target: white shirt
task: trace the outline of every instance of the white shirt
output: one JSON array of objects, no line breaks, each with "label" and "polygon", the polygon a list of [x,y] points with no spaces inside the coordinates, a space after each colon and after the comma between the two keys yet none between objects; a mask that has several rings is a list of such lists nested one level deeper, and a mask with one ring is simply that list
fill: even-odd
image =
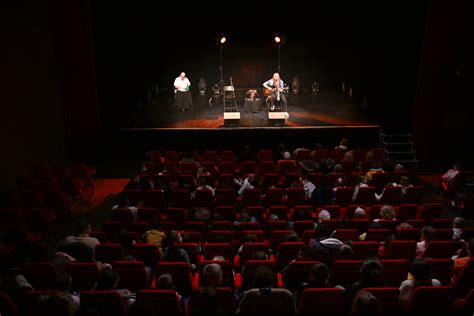
[{"label": "white shirt", "polygon": [[190,89],[188,87],[191,85],[190,82],[186,76],[184,79],[181,79],[181,77],[177,77],[174,82],[174,86],[176,90],[177,87],[177,90],[182,91],[186,91]]},{"label": "white shirt", "polygon": [[460,171],[455,169],[451,169],[449,170],[441,177],[447,181],[451,181],[456,177],[459,172]]},{"label": "white shirt", "polygon": [[[400,295],[399,299],[401,304],[404,305],[408,302],[412,295],[413,294],[415,281],[413,280],[406,280],[401,283],[399,290],[400,290]],[[434,286],[441,286],[441,284],[439,280],[435,279],[431,279],[431,285]]]},{"label": "white shirt", "polygon": [[305,191],[306,196],[309,200],[311,198],[313,190],[315,189],[315,186],[312,182],[308,181],[306,182],[305,182],[303,186]]}]

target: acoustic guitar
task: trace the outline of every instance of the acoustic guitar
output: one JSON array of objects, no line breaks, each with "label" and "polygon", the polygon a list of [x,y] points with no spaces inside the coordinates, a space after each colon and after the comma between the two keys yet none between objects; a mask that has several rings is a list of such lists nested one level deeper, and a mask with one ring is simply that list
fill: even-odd
[{"label": "acoustic guitar", "polygon": [[263,89],[263,93],[266,97],[270,96],[273,92],[277,92],[277,89],[281,92],[279,93],[287,93],[289,91],[289,87],[280,88],[273,88],[269,89],[265,87]]}]

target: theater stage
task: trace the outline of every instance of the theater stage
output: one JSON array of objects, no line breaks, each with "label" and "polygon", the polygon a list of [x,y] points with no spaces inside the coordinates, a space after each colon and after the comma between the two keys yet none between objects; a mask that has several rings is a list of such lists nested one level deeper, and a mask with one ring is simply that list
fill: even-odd
[{"label": "theater stage", "polygon": [[193,98],[194,108],[184,112],[174,109],[174,97],[168,93],[154,97],[146,104],[128,108],[123,115],[128,119],[126,128],[193,129],[211,128],[211,129],[231,127],[242,128],[291,127],[358,126],[372,126],[377,125],[370,122],[370,113],[365,109],[334,91],[323,91],[318,93],[304,92],[297,94],[287,93],[289,117],[284,120],[276,121],[269,119],[268,111],[262,95],[262,108],[257,111],[244,111],[244,102],[247,92],[250,88],[236,88],[236,100],[241,119],[230,124],[224,121],[222,97],[213,98],[211,94],[201,95],[194,93]]}]

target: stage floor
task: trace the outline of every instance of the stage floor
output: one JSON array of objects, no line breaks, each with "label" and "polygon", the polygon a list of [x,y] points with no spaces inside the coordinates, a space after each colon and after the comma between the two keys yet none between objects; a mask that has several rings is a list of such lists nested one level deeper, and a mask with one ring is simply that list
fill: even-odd
[{"label": "stage floor", "polygon": [[[193,93],[194,108],[184,112],[174,109],[174,98],[168,95],[158,97],[148,104],[132,109],[128,109],[130,113],[124,113],[128,118],[129,125],[125,128],[182,129],[205,129],[228,128],[229,124],[224,123],[222,98],[214,98],[210,95],[201,96]],[[371,126],[375,125],[369,118],[368,112],[353,104],[341,95],[331,91],[325,91],[317,94],[303,93],[296,95],[289,92],[288,97],[288,107],[289,117],[276,126],[282,127],[300,127],[346,126]],[[240,121],[233,125],[241,128],[274,127],[276,122],[268,119],[268,114],[265,104],[260,112],[245,112],[243,107],[246,89],[236,89],[237,103],[240,114]]]}]

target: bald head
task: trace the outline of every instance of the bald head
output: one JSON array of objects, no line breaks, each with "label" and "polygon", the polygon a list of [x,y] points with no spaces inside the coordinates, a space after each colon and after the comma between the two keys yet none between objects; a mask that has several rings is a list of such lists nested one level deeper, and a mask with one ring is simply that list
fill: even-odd
[{"label": "bald head", "polygon": [[221,284],[223,279],[222,270],[220,265],[215,263],[213,263],[205,266],[203,270],[203,276],[206,286],[210,286],[212,285],[217,286]]}]

